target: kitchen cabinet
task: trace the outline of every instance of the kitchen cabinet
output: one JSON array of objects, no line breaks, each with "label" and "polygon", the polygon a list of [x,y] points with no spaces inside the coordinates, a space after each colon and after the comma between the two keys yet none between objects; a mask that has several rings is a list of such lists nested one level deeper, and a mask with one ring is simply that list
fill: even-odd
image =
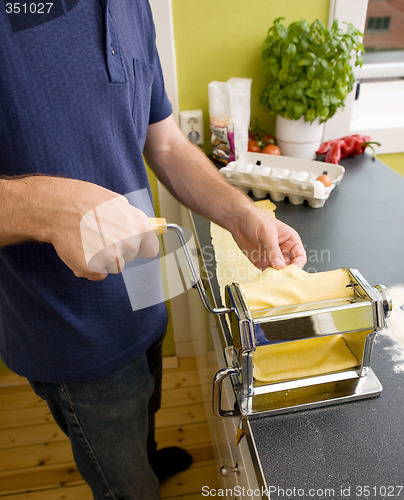
[{"label": "kitchen cabinet", "polygon": [[[197,293],[193,291],[187,294],[192,326],[190,331],[205,407],[206,415],[214,447],[218,471],[221,481],[223,490],[227,490],[226,497],[232,500],[246,499],[253,498],[257,500],[269,498],[261,494],[262,490],[265,494],[265,482],[247,420],[242,422],[238,417],[222,419],[217,417],[212,410],[212,381],[215,375],[225,364],[223,353],[224,342],[221,323],[225,319],[210,315],[204,309]],[[225,380],[223,386],[222,405],[227,408],[232,408],[234,404],[234,395],[230,380]],[[182,212],[182,223],[184,227],[190,227],[193,223],[188,214]],[[237,427],[242,424],[245,435],[236,446]],[[199,245],[193,252],[201,254]],[[206,276],[202,277],[207,287]],[[209,490],[209,485],[206,485],[206,494]]]},{"label": "kitchen cabinet", "polygon": [[[262,490],[266,486],[258,464],[258,458],[256,454],[255,445],[251,438],[246,422],[242,422],[238,417],[221,419],[213,415],[211,407],[211,397],[209,397],[209,404],[207,409],[211,416],[211,425],[217,450],[217,454],[221,473],[225,487],[230,488],[236,492],[243,487],[245,492],[253,491],[256,493]],[[210,332],[213,343],[214,350],[210,354],[211,366],[211,374],[216,372],[223,367],[224,359],[222,355],[223,349],[219,331],[214,320],[210,320]],[[229,380],[225,380],[223,385],[222,404],[227,408],[231,408],[234,404],[234,394]],[[247,431],[247,435],[242,438],[237,446],[236,443],[237,431],[239,426],[244,425],[244,432]],[[265,497],[255,494],[252,498],[260,499]]]}]

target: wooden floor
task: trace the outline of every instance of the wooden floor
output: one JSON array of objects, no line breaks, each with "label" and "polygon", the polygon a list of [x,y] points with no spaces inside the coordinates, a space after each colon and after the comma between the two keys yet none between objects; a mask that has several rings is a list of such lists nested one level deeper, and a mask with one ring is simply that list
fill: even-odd
[{"label": "wooden floor", "polygon": [[[45,403],[35,395],[26,380],[14,374],[8,372],[0,374],[0,500],[91,500],[92,496],[90,490],[80,477],[73,460],[68,440],[55,424]],[[194,500],[202,498],[202,486],[207,484],[211,488],[218,488],[219,484],[212,446],[203,406],[199,382],[194,358],[181,358],[178,367],[164,369],[162,407],[157,416],[157,440],[160,447],[176,445],[184,447],[193,455],[194,463],[189,469],[166,480],[161,484],[161,498],[174,500],[179,499]]]}]

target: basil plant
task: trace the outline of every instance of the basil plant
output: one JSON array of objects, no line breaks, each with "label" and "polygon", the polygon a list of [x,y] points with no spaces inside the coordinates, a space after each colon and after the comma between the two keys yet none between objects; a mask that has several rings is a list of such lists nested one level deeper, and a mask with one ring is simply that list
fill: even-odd
[{"label": "basil plant", "polygon": [[352,89],[355,81],[352,62],[357,66],[363,65],[360,54],[364,49],[361,40],[363,35],[350,23],[346,23],[346,31],[339,28],[336,19],[329,30],[319,19],[310,24],[304,20],[295,22],[286,27],[282,22],[283,18],[279,18],[274,21],[262,46],[263,72],[267,83],[260,93],[260,103],[269,113],[294,120],[304,117],[305,121],[312,122],[318,117],[321,123],[332,117],[338,109],[343,107],[345,98]]}]

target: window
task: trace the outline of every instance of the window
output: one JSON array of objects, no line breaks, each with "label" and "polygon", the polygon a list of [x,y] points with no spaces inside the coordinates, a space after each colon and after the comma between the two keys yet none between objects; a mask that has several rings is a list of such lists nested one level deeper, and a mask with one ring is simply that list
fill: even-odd
[{"label": "window", "polygon": [[347,99],[344,111],[327,122],[324,140],[353,133],[363,133],[382,143],[378,153],[404,152],[404,144],[402,140],[404,134],[404,0],[358,0],[354,2],[347,0],[330,0],[330,24],[334,18],[341,22],[352,22],[364,35],[365,54],[363,66],[357,72],[359,87],[356,92],[357,100],[353,91]]},{"label": "window", "polygon": [[391,17],[372,17],[368,19],[367,24],[366,31],[367,33],[378,32],[388,32],[389,30]]},{"label": "window", "polygon": [[366,25],[364,40],[365,50],[364,59],[365,65],[377,62],[398,61],[404,61],[404,33],[403,29],[404,23],[404,0],[369,0],[367,11]]}]

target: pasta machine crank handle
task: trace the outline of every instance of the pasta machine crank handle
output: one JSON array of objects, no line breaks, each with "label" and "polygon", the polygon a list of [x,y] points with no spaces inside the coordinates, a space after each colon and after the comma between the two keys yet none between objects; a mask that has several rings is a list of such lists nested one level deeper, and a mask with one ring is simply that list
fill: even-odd
[{"label": "pasta machine crank handle", "polygon": [[219,314],[223,314],[231,312],[231,308],[221,307],[223,308],[216,308],[212,306],[202,282],[194,265],[191,253],[187,244],[184,232],[181,226],[173,223],[167,223],[165,218],[150,218],[153,230],[158,236],[166,233],[168,229],[173,230],[177,235],[179,239],[193,280],[197,289],[202,302],[204,306],[210,313]]},{"label": "pasta machine crank handle", "polygon": [[226,410],[221,408],[222,394],[222,385],[225,378],[232,375],[239,375],[239,368],[228,367],[222,369],[217,372],[214,378],[213,383],[213,396],[212,401],[213,411],[215,415],[222,418],[240,416],[240,411],[236,409]]}]

